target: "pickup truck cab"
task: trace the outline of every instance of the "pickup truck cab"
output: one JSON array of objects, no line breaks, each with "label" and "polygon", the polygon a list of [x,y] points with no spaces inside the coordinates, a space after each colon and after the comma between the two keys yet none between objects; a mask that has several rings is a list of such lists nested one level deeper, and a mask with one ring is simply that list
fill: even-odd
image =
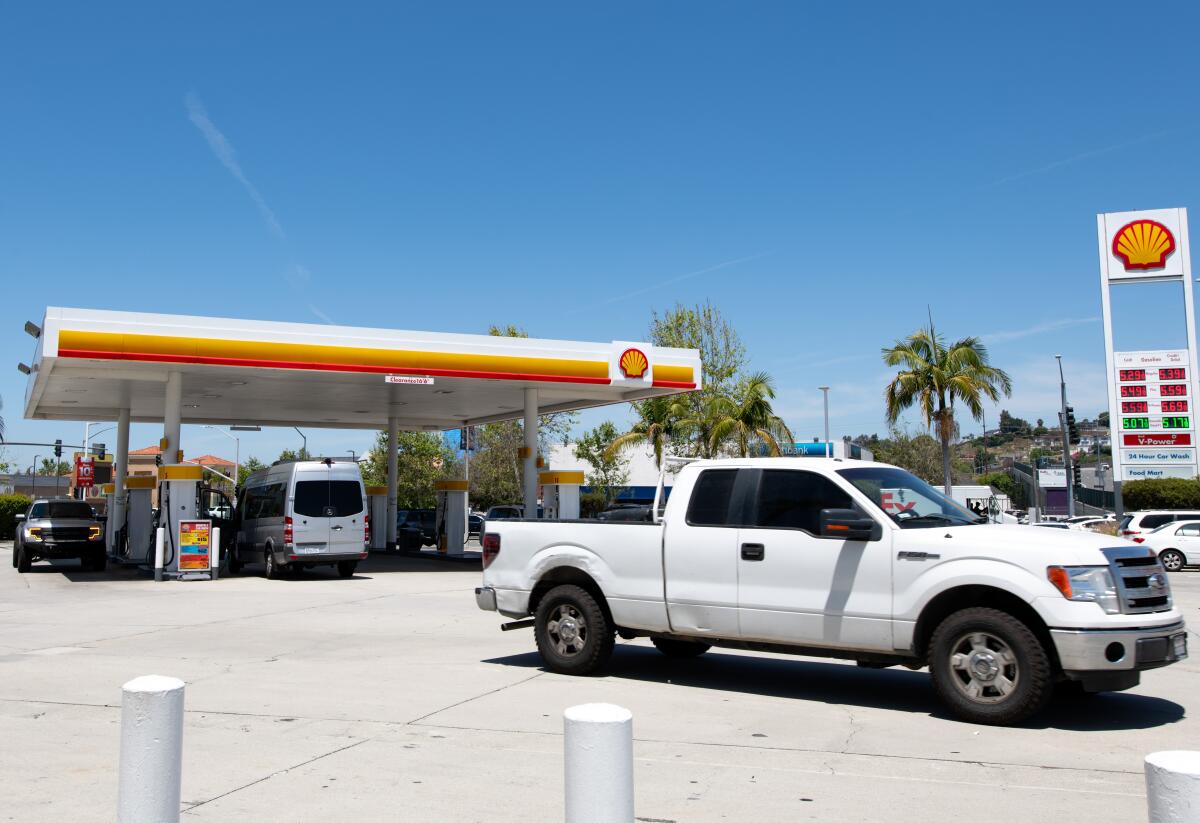
[{"label": "pickup truck cab", "polygon": [[33,501],[25,513],[16,515],[16,530],[13,552],[13,566],[21,573],[29,572],[34,561],[40,559],[78,558],[82,561],[83,569],[91,571],[104,571],[107,564],[103,527],[87,502],[70,498],[41,498]]},{"label": "pickup truck cab", "polygon": [[694,657],[715,646],[851,659],[863,666],[929,667],[936,693],[956,715],[978,723],[1018,723],[1046,706],[1057,684],[1088,692],[1126,689],[1138,684],[1142,672],[1186,657],[1186,631],[1158,558],[1147,548],[1102,535],[988,523],[908,472],[886,464],[838,459],[755,458],[691,462],[680,471],[660,522],[488,520],[483,541],[483,581],[476,593],[477,605],[534,626],[538,650],[550,670],[586,675],[603,669],[617,637],[647,637],[669,657]]}]

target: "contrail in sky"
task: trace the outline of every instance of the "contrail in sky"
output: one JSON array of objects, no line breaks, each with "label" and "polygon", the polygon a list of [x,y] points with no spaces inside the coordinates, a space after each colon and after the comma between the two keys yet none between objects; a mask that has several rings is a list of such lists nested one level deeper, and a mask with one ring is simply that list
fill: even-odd
[{"label": "contrail in sky", "polygon": [[1178,132],[1188,130],[1184,128],[1177,128],[1152,133],[1127,141],[1083,152],[1073,156],[1055,161],[1042,166],[1013,174],[999,179],[983,186],[984,189],[991,188],[1028,177],[1045,173],[1067,165],[1127,148]]},{"label": "contrail in sky", "polygon": [[204,136],[214,154],[221,163],[246,190],[270,228],[280,239],[286,236],[280,223],[258,190],[247,178],[236,158],[235,150],[223,134],[210,119],[206,110],[197,96],[190,91],[185,98],[189,118]]},{"label": "contrail in sky", "polygon": [[1102,319],[1098,316],[1079,318],[1067,318],[1045,322],[1021,329],[984,334],[980,335],[981,339],[989,343],[1010,341],[1049,332],[1082,325],[1097,323]]},{"label": "contrail in sky", "polygon": [[642,288],[617,295],[606,300],[590,302],[587,310],[592,310],[599,306],[604,306],[645,294],[651,291],[708,273],[770,255],[772,252],[768,251],[719,263],[708,267],[678,275]]}]

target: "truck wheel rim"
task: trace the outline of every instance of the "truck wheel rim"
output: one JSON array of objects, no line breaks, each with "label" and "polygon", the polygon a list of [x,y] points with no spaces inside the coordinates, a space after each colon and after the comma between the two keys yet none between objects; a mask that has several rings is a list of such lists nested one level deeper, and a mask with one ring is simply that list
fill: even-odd
[{"label": "truck wheel rim", "polygon": [[1013,693],[1019,684],[1020,672],[1016,656],[1005,641],[993,634],[977,631],[964,634],[953,644],[950,655],[950,668],[951,678],[960,693],[973,702],[984,704],[993,704],[1003,702]]},{"label": "truck wheel rim", "polygon": [[561,604],[555,608],[547,625],[547,632],[558,654],[564,657],[571,657],[579,654],[586,643],[588,634],[587,624],[580,611],[570,604]]},{"label": "truck wheel rim", "polygon": [[1181,556],[1174,552],[1165,552],[1161,558],[1164,567],[1169,571],[1178,571],[1183,565]]}]

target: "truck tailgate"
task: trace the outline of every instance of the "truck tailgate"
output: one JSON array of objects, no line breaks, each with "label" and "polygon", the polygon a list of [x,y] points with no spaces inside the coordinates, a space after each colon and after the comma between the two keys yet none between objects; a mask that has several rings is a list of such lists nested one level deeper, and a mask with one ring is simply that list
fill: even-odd
[{"label": "truck tailgate", "polygon": [[625,522],[507,520],[486,522],[484,532],[500,535],[500,551],[483,574],[483,584],[495,588],[500,611],[519,617],[528,613],[529,595],[538,582],[556,570],[573,569],[585,573],[600,586],[606,597],[616,623],[624,627],[664,630],[666,625],[662,560],[662,527],[658,524]]}]

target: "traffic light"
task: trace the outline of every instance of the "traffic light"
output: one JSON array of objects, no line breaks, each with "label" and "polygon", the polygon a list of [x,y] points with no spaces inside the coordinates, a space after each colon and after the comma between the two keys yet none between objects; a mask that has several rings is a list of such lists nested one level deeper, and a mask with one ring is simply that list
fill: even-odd
[{"label": "traffic light", "polygon": [[1072,476],[1073,486],[1078,487],[1082,487],[1082,473],[1081,466],[1076,462],[1072,467]]},{"label": "traffic light", "polygon": [[1080,434],[1076,422],[1072,407],[1066,406],[1066,421],[1068,433],[1068,440],[1071,445],[1076,445],[1080,443]]},{"label": "traffic light", "polygon": [[104,460],[106,453],[106,445],[103,443],[93,443],[93,451],[97,460],[102,461]]},{"label": "traffic light", "polygon": [[56,459],[60,459],[62,455],[62,439],[56,439],[54,447],[54,454]]}]

